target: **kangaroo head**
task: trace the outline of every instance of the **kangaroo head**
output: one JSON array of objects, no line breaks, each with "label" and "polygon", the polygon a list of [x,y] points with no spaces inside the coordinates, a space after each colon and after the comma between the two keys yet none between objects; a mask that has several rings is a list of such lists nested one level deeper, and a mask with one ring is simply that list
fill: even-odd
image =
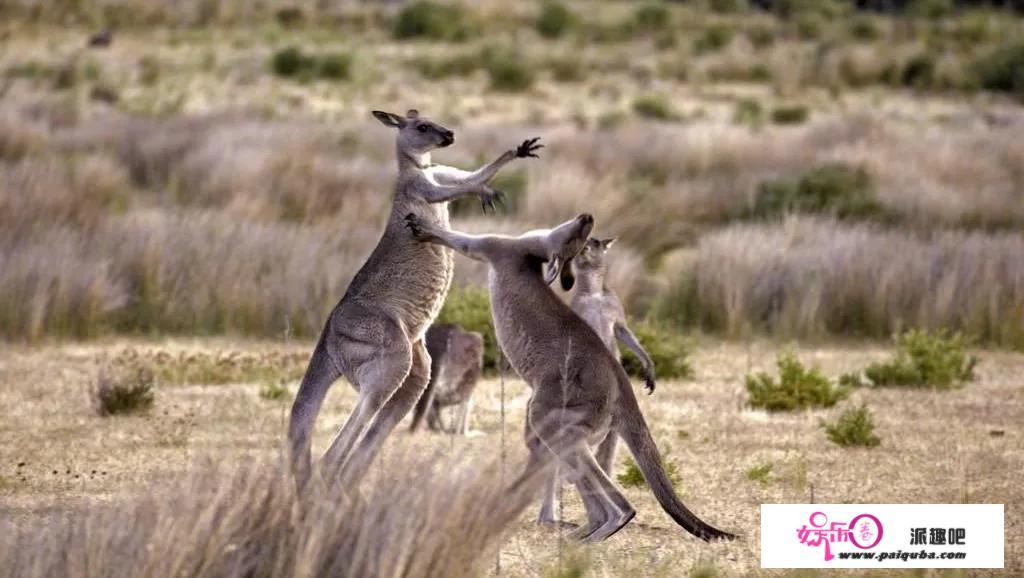
[{"label": "kangaroo head", "polygon": [[546,243],[549,254],[548,265],[548,271],[545,277],[547,284],[553,282],[556,276],[560,278],[562,288],[567,291],[571,289],[575,283],[575,277],[572,271],[572,261],[584,247],[594,224],[594,217],[587,212],[550,230],[546,238]]},{"label": "kangaroo head", "polygon": [[578,273],[582,275],[595,272],[600,273],[604,273],[607,269],[607,260],[606,258],[608,250],[615,242],[616,237],[604,239],[589,238],[581,251],[574,261],[573,266]]},{"label": "kangaroo head", "polygon": [[382,111],[373,111],[372,113],[381,123],[398,129],[397,143],[400,150],[408,153],[420,155],[437,148],[447,147],[454,142],[454,132],[439,124],[419,115],[418,111],[413,109],[408,111],[404,117],[399,115]]}]

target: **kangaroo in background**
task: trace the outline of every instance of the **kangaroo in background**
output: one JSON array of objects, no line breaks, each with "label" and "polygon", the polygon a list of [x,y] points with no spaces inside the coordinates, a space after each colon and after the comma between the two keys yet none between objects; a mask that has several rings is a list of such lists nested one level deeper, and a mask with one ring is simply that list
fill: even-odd
[{"label": "kangaroo in background", "polygon": [[404,116],[374,110],[373,115],[382,123],[397,130],[396,142],[398,173],[392,209],[380,241],[326,321],[292,407],[288,436],[293,468],[300,487],[310,475],[310,440],[317,414],[330,386],[343,374],[358,392],[357,405],[323,456],[324,474],[332,478],[359,481],[386,437],[417,402],[430,377],[430,357],[421,339],[441,308],[453,276],[453,254],[447,248],[419,243],[412,238],[402,218],[412,213],[426,223],[441,227],[449,226],[447,202],[469,195],[478,195],[485,212],[502,200],[502,193],[487,186],[501,168],[516,158],[536,157],[538,138],[528,140],[472,173],[431,163],[430,151],[453,144],[454,132],[411,111]]},{"label": "kangaroo in background", "polygon": [[[616,359],[621,361],[617,340],[621,340],[640,360],[645,372],[645,384],[649,394],[655,391],[655,370],[653,361],[628,326],[625,312],[618,297],[606,284],[608,268],[607,251],[616,242],[615,238],[604,239],[588,238],[581,252],[571,261],[576,280],[576,291],[571,303],[572,310],[589,325]],[[613,466],[619,436],[612,429],[598,447],[595,459],[609,477],[613,477]],[[557,508],[556,498],[559,481],[553,476],[546,488],[538,522],[545,525],[559,525],[556,514]]]},{"label": "kangaroo in background", "polygon": [[466,256],[489,263],[488,282],[497,340],[514,368],[534,390],[527,408],[526,441],[530,454],[527,472],[541,466],[552,451],[581,495],[589,523],[571,532],[569,536],[593,542],[605,539],[624,527],[635,515],[635,511],[597,462],[590,447],[606,438],[610,428],[623,436],[660,505],[679,525],[703,540],[735,537],[702,521],[680,502],[662,465],[661,458],[641,413],[626,372],[594,331],[547,286],[558,276],[567,291],[575,283],[570,262],[580,252],[593,226],[593,217],[585,213],[551,230],[529,232],[517,237],[494,235],[469,235],[447,230],[410,213],[405,219],[416,240],[450,247]]},{"label": "kangaroo in background", "polygon": [[[411,431],[417,430],[425,416],[428,428],[434,431],[444,431],[466,435],[474,390],[482,372],[484,345],[483,336],[477,332],[465,331],[457,324],[434,324],[426,331],[425,344],[432,361],[429,381],[414,410]],[[445,428],[441,418],[441,408],[457,406],[455,420],[451,428]]]}]

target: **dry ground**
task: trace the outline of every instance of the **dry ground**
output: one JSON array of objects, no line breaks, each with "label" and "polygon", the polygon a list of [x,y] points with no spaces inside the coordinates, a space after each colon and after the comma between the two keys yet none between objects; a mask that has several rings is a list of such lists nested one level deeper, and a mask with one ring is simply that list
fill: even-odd
[{"label": "dry ground", "polygon": [[[663,382],[654,396],[640,399],[659,445],[679,464],[685,501],[705,519],[745,537],[735,544],[704,545],[671,524],[646,489],[627,489],[627,496],[639,507],[636,521],[608,542],[579,551],[560,545],[556,534],[533,526],[533,508],[509,531],[500,553],[502,575],[532,576],[583,565],[595,576],[642,575],[673,576],[712,566],[725,575],[747,575],[759,571],[759,503],[817,502],[930,503],[986,502],[1006,504],[1006,572],[1024,573],[1024,521],[1019,510],[1024,492],[1018,483],[1024,466],[1024,406],[1021,395],[1024,355],[982,351],[978,381],[961,390],[949,392],[885,390],[861,391],[833,410],[774,415],[746,409],[742,378],[750,370],[771,369],[780,346],[759,342],[748,344],[700,340],[693,359],[698,374],[692,382]],[[159,386],[155,408],[147,417],[97,418],[88,396],[98,357],[129,346],[170,350],[309,350],[308,343],[233,342],[222,339],[154,342],[112,341],[94,344],[34,347],[6,346],[0,351],[0,403],[6,412],[0,424],[0,514],[26,520],[139,491],[188,468],[198,458],[212,455],[226,462],[273,456],[280,446],[289,402],[261,399],[261,384]],[[503,442],[511,457],[521,452],[521,430],[527,391],[521,380],[505,379],[505,425],[501,427],[501,380],[490,379],[481,384],[473,424],[477,435],[467,438],[400,432],[394,436],[369,481],[400,466],[401,447],[495,456]],[[820,417],[830,418],[848,405],[863,402],[873,410],[883,444],[872,450],[843,449],[829,443],[817,424]],[[794,346],[800,357],[835,376],[887,355],[885,348],[860,345]],[[354,403],[353,391],[341,383],[330,395],[318,424],[317,449],[322,449]],[[767,485],[746,478],[748,468],[771,463]],[[583,513],[569,491],[566,516],[577,521]]]}]

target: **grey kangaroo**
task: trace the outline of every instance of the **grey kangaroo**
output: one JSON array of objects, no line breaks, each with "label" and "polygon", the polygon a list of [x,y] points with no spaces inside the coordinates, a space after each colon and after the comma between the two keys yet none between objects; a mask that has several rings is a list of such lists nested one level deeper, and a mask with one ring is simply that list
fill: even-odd
[{"label": "grey kangaroo", "polygon": [[[655,370],[653,361],[628,326],[624,310],[618,297],[605,283],[608,271],[607,256],[608,249],[615,243],[615,238],[599,239],[591,237],[586,242],[582,250],[571,262],[576,279],[576,291],[571,304],[571,309],[591,327],[616,359],[621,359],[617,343],[619,339],[637,356],[644,368],[646,388],[650,394],[655,391]],[[556,477],[552,477],[546,489],[538,521],[544,525],[558,525],[556,497],[559,483]],[[613,431],[609,431],[608,435],[599,445],[595,457],[606,474],[613,476],[613,465],[619,436]]]},{"label": "grey kangaroo", "polygon": [[581,495],[589,523],[573,531],[569,536],[589,541],[605,540],[626,525],[636,512],[597,462],[590,447],[604,439],[611,428],[624,438],[661,507],[682,527],[703,540],[734,538],[732,534],[714,528],[689,511],[675,493],[636,400],[628,376],[595,332],[547,286],[558,276],[566,291],[575,284],[570,261],[580,252],[593,226],[593,218],[585,213],[548,231],[535,231],[516,237],[493,235],[469,235],[447,230],[412,213],[405,218],[416,239],[449,247],[465,255],[489,263],[489,289],[497,340],[515,370],[534,389],[527,410],[526,443],[531,455],[526,471],[543,465],[548,452],[553,452]]},{"label": "grey kangaroo", "polygon": [[415,242],[402,220],[407,213],[417,215],[423,222],[442,227],[448,226],[448,201],[477,194],[485,211],[502,201],[502,194],[487,185],[500,169],[515,158],[536,157],[538,138],[530,139],[474,172],[430,163],[430,151],[453,144],[454,132],[411,111],[404,116],[374,110],[373,115],[387,126],[397,129],[396,139],[398,172],[391,213],[380,241],[326,321],[292,407],[288,436],[292,465],[300,487],[310,476],[310,440],[315,420],[329,387],[342,375],[359,391],[357,405],[323,456],[321,472],[327,479],[359,481],[386,437],[415,404],[430,376],[430,358],[421,338],[443,305],[453,274],[453,254],[447,248]]},{"label": "grey kangaroo", "polygon": [[[456,324],[433,324],[426,333],[425,344],[432,361],[430,379],[426,389],[416,404],[410,429],[416,431],[425,417],[428,427],[432,430],[466,435],[474,390],[482,372],[484,345],[483,337],[479,332],[466,331]],[[440,409],[454,406],[457,414],[451,428],[444,427]]]}]

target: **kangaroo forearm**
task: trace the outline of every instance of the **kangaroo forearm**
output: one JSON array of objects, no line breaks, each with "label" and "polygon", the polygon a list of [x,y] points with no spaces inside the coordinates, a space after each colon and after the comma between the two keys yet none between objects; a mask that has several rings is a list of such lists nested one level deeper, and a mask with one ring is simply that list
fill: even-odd
[{"label": "kangaroo forearm", "polygon": [[499,170],[512,161],[515,157],[515,151],[509,150],[490,163],[469,174],[463,182],[467,184],[471,184],[479,186],[486,184],[495,177]]},{"label": "kangaroo forearm", "polygon": [[616,329],[616,336],[621,341],[638,357],[645,370],[648,374],[653,375],[654,371],[654,363],[650,356],[639,342],[636,337],[628,327],[624,325],[619,325]]},{"label": "kangaroo forearm", "polygon": [[470,258],[477,260],[485,261],[486,258],[484,254],[488,236],[484,235],[470,235],[448,230],[438,229],[431,231],[431,238],[427,241],[446,246]]}]

